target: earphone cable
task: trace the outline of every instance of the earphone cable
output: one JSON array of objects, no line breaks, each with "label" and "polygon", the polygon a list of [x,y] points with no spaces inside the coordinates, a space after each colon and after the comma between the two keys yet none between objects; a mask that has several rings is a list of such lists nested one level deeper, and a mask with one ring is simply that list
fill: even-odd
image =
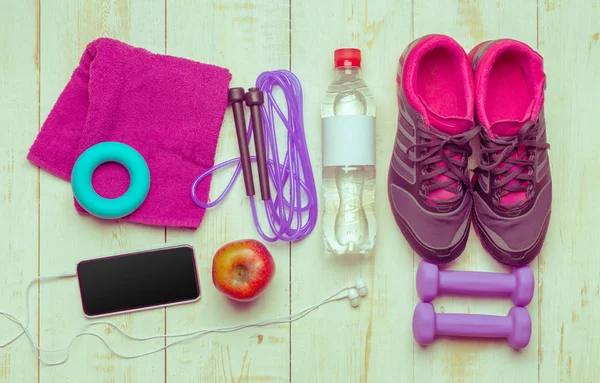
[{"label": "earphone cable", "polygon": [[[13,315],[1,310],[0,314],[19,326],[22,331],[6,343],[0,344],[0,348],[7,347],[25,334],[34,350],[37,358],[41,363],[50,366],[55,366],[63,364],[69,359],[72,346],[78,338],[86,336],[97,338],[114,354],[124,359],[135,359],[162,351],[179,343],[185,342],[200,336],[212,333],[227,333],[253,327],[261,327],[274,324],[291,323],[304,317],[320,307],[332,302],[348,298],[347,292],[351,287],[343,288],[321,301],[297,313],[278,317],[257,322],[229,327],[208,329],[176,334],[165,334],[142,337],[135,336],[125,332],[117,324],[107,321],[97,321],[84,325],[69,342],[65,347],[53,349],[44,349],[39,346],[29,330],[31,312],[30,307],[30,291],[33,284],[38,281],[50,279],[56,279],[76,276],[75,272],[56,275],[35,277],[28,285],[25,297],[26,301],[27,318],[25,324]],[[115,350],[105,338],[93,332],[86,331],[92,327],[101,325],[107,326],[129,339],[135,341],[144,341],[158,339],[180,338],[158,348],[142,353],[130,355],[122,354]],[[57,353],[66,351],[66,356],[58,361],[50,362],[43,358],[41,353]]]}]

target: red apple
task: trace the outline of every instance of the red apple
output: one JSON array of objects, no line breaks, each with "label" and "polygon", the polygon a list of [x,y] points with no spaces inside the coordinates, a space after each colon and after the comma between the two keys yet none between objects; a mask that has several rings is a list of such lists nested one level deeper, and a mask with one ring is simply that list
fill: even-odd
[{"label": "red apple", "polygon": [[221,247],[216,253],[213,259],[212,277],[215,287],[222,293],[233,300],[242,301],[250,301],[255,299],[262,294],[274,276],[275,270],[275,263],[273,258],[269,251],[261,242],[251,239],[245,239],[228,243]]}]

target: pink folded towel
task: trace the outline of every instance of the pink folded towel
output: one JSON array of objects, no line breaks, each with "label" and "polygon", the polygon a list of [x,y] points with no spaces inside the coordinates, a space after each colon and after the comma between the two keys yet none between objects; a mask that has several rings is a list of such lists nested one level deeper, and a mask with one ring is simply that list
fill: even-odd
[{"label": "pink folded towel", "polygon": [[[205,210],[197,206],[190,197],[191,186],[197,176],[214,165],[214,158],[221,125],[227,104],[227,93],[231,76],[227,69],[172,56],[155,54],[112,39],[101,38],[89,44],[71,78],[43,125],[28,154],[28,160],[60,178],[70,180],[71,171],[78,156],[89,147],[104,141],[118,141],[132,146],[146,159],[151,175],[151,185],[147,198],[141,206],[123,220],[152,225],[182,227],[196,229],[200,226]],[[103,197],[114,198],[124,193],[129,185],[129,175],[123,166],[112,163],[100,165],[93,176],[94,189]],[[206,202],[209,196],[210,179],[198,186],[198,197]],[[77,212],[85,212],[75,200]]]}]

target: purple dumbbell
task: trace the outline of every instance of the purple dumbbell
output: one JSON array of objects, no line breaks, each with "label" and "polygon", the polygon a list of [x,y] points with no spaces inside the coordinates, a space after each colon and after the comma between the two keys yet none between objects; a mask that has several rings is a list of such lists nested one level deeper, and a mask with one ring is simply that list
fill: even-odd
[{"label": "purple dumbbell", "polygon": [[457,271],[440,271],[437,265],[422,261],[417,269],[416,282],[417,292],[422,301],[431,302],[439,293],[465,294],[491,296],[510,296],[515,305],[523,307],[531,302],[534,292],[535,282],[533,272],[529,266],[515,268],[511,274],[483,272]]},{"label": "purple dumbbell", "polygon": [[499,316],[472,314],[440,314],[435,312],[432,304],[421,302],[416,306],[413,318],[413,334],[417,343],[421,345],[427,345],[433,342],[435,336],[440,335],[464,337],[495,338],[507,338],[509,345],[515,349],[522,349],[528,345],[531,335],[531,320],[527,309],[520,307],[512,307],[507,316]]}]

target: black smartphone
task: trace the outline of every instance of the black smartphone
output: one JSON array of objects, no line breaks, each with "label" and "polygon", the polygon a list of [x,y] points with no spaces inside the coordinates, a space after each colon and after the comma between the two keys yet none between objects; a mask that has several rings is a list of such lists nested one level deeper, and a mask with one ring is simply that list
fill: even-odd
[{"label": "black smartphone", "polygon": [[81,261],[77,266],[77,273],[81,295],[83,310],[87,317],[95,317],[191,302],[197,301],[200,297],[200,285],[198,281],[194,252],[193,247],[186,245],[177,245],[167,247],[121,254]]}]

